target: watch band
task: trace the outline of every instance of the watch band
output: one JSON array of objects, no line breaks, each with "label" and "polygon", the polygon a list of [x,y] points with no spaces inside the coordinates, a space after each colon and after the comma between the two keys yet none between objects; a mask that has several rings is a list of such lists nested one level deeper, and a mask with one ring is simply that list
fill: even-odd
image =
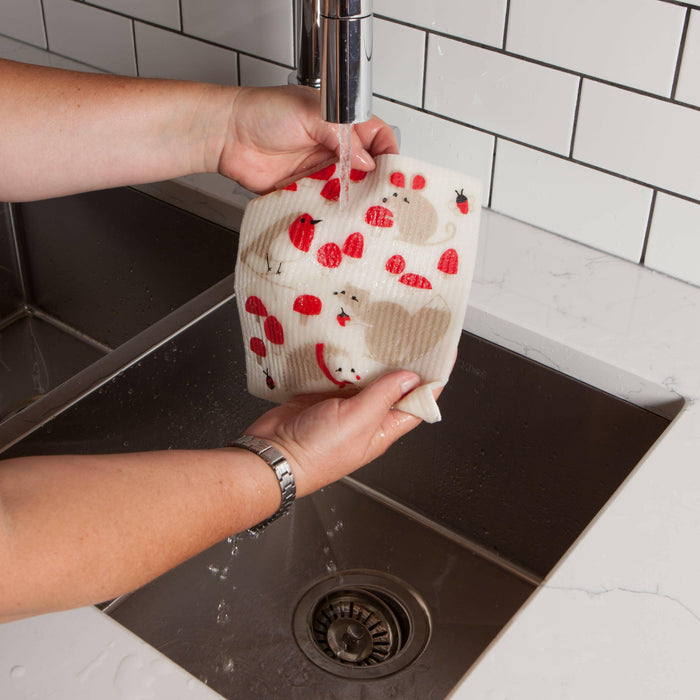
[{"label": "watch band", "polygon": [[268,442],[262,439],[249,435],[243,435],[231,444],[231,447],[237,447],[245,449],[261,457],[275,473],[280,487],[281,495],[281,502],[277,511],[270,517],[248,530],[254,533],[259,533],[268,525],[282,516],[289,510],[296,497],[296,487],[294,477],[287,461],[283,454]]}]

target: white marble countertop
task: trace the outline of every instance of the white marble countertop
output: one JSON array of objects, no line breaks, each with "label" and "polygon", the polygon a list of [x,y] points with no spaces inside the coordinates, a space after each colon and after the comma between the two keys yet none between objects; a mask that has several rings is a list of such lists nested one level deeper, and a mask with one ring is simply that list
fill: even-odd
[{"label": "white marble countertop", "polygon": [[[478,262],[465,329],[666,416],[685,403],[671,425],[541,586],[469,671],[450,697],[457,700],[634,698],[643,699],[700,698],[696,669],[700,639],[700,566],[695,556],[700,538],[700,307],[700,289],[487,211],[483,220]],[[219,696],[93,607],[0,625],[0,696],[4,699],[49,698],[56,700],[213,698]],[[189,180],[194,187],[187,196],[214,217],[231,215],[229,205],[216,205],[196,191],[222,186],[213,180]],[[228,198],[235,205],[241,202],[241,193]]]}]

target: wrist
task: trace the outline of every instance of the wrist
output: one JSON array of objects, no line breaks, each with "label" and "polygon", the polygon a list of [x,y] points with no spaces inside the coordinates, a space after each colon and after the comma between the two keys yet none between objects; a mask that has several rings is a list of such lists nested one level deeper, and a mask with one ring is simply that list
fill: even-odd
[{"label": "wrist", "polygon": [[270,469],[277,481],[280,494],[279,506],[275,512],[269,517],[260,522],[251,529],[261,531],[269,524],[287,513],[293,504],[296,496],[296,486],[294,476],[285,455],[268,441],[248,434],[244,434],[232,443],[231,447],[244,449],[260,458]]},{"label": "wrist", "polygon": [[224,150],[231,147],[233,138],[235,119],[234,114],[237,101],[242,88],[231,86],[207,85],[202,86],[205,92],[196,108],[196,114],[192,121],[192,142],[195,148],[193,155],[195,161],[191,172],[199,172],[216,173],[220,172],[220,164]]}]

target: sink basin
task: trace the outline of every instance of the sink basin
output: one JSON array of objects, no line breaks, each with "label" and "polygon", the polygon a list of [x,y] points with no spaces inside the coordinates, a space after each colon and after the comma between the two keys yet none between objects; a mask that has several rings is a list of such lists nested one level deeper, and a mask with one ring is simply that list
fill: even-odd
[{"label": "sink basin", "polygon": [[[233,232],[135,190],[122,188],[22,204],[0,203],[0,444],[5,444],[25,426],[32,426],[35,419],[22,412],[37,401],[33,414],[45,417],[76,396],[55,395],[68,379],[91,366],[231,273],[237,244]],[[124,352],[119,362],[102,363],[97,369],[124,364]]]},{"label": "sink basin", "polygon": [[[442,423],[418,427],[378,460],[348,478],[296,503],[291,513],[256,535],[236,534],[128,596],[104,604],[104,611],[224,696],[231,698],[327,698],[445,697],[591,521],[669,424],[669,409],[652,413],[465,332],[451,381],[441,397]],[[37,411],[44,397],[4,422],[13,429],[0,434],[5,456],[70,452],[97,453],[152,449],[203,448],[225,445],[270,405],[245,393],[245,364],[231,276],[202,278],[203,289],[186,287],[191,255],[179,256],[168,274],[158,272],[163,241],[139,257],[148,291],[158,287],[163,295],[130,331],[106,336],[87,321],[109,317],[109,311],[93,312],[84,292],[57,312],[41,293],[35,297],[63,322],[107,347],[109,352],[54,390],[50,413]],[[102,224],[98,208],[88,232],[113,228],[117,240],[121,234],[116,209]],[[204,258],[221,258],[230,242],[213,232]],[[135,220],[163,204],[137,193]],[[111,304],[120,309],[119,295],[131,293],[131,281]],[[143,225],[150,230],[162,220],[156,215]],[[109,246],[94,245],[95,257]]]}]

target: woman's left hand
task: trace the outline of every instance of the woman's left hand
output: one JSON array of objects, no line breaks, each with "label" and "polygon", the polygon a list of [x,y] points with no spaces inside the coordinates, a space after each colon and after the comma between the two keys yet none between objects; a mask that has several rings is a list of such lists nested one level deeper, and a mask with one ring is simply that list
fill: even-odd
[{"label": "woman's left hand", "polygon": [[[320,98],[318,92],[310,88],[298,86],[284,86],[269,88],[235,88],[229,122],[219,161],[219,172],[255,192],[264,193],[271,191],[282,182],[312,171],[339,155],[339,125],[328,123],[321,118]],[[364,171],[372,170],[375,166],[373,157],[385,153],[398,153],[398,144],[392,129],[376,116],[368,121],[354,125],[351,138],[352,167]]]}]

